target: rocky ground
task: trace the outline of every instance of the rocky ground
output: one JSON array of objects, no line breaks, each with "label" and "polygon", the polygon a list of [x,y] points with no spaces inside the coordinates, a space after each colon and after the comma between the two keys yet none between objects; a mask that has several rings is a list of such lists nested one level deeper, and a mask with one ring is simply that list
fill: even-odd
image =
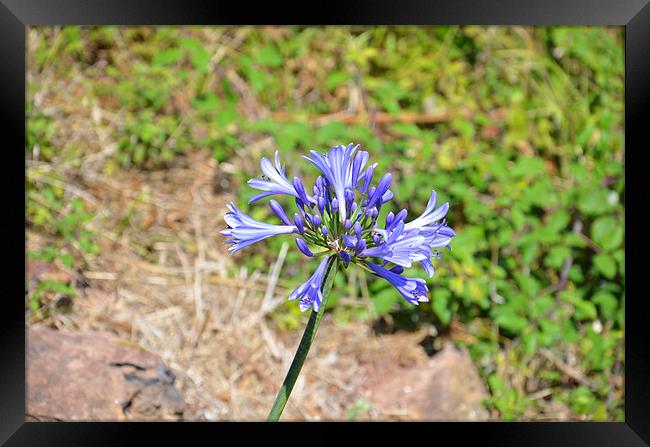
[{"label": "rocky ground", "polygon": [[[41,326],[28,330],[28,371],[27,419],[37,421],[107,421],[204,420],[207,415],[190,402],[186,402],[176,383],[176,374],[166,366],[160,357],[130,342],[102,332],[55,330]],[[349,408],[347,417],[331,415],[333,419],[436,420],[487,420],[489,415],[480,403],[487,395],[466,351],[447,343],[442,350],[429,359],[416,359],[417,355],[405,364],[378,355],[374,362],[360,365],[360,381],[343,383],[334,368],[330,377],[319,378],[310,367],[305,367],[308,387],[318,388],[321,381],[325,387],[347,391],[346,402],[358,398]],[[298,398],[305,409],[315,409],[319,402],[307,397],[301,391]],[[326,359],[335,359],[338,351],[329,351]],[[250,416],[260,420],[264,414],[258,413]],[[321,419],[317,414],[307,419]],[[299,419],[295,415],[285,419]]]}]

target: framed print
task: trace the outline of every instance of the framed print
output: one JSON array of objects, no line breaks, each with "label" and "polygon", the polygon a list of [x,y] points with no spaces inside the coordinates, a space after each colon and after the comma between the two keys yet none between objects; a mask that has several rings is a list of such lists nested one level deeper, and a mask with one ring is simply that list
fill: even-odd
[{"label": "framed print", "polygon": [[468,433],[509,445],[647,445],[650,435],[650,381],[641,269],[645,252],[643,146],[648,99],[650,7],[646,1],[476,2],[329,3],[313,9],[198,1],[153,3],[3,0],[1,7],[5,133],[12,141],[5,183],[6,197],[22,197],[6,215],[7,247],[25,254],[25,265],[12,277],[25,275],[24,301],[19,304],[10,289],[3,314],[0,389],[0,439],[8,445],[121,444],[142,436],[189,437],[213,434],[214,424],[171,424],[175,422],[219,422],[217,430],[308,430],[368,428],[381,436],[414,429],[465,439]]}]

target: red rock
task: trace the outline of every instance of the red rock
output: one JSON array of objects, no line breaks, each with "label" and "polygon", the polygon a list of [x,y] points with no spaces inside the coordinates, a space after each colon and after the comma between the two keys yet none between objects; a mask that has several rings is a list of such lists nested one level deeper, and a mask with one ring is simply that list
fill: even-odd
[{"label": "red rock", "polygon": [[37,260],[33,260],[29,259],[26,264],[26,271],[31,283],[37,284],[40,281],[48,279],[63,283],[70,283],[72,280],[72,276],[68,273],[59,269],[55,263]]},{"label": "red rock", "polygon": [[104,333],[60,331],[42,327],[28,329],[27,356],[27,420],[56,420],[67,421],[90,420],[181,420],[184,408],[183,398],[174,386],[175,376],[163,363],[159,357],[138,347],[127,341],[118,339]]},{"label": "red rock", "polygon": [[367,395],[372,408],[388,419],[393,418],[404,420],[440,420],[471,421],[488,420],[489,414],[480,402],[488,397],[483,384],[472,362],[466,349],[460,349],[449,343],[439,352],[429,359],[426,363],[405,368],[397,368],[388,369],[376,379],[366,384]]}]

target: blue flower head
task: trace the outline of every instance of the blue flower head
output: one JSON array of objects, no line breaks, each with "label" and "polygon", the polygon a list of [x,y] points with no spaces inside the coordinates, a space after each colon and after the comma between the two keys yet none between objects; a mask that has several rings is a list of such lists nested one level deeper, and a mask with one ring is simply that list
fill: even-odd
[{"label": "blue flower head", "polygon": [[311,190],[296,176],[289,182],[277,151],[273,164],[264,157],[261,163],[263,177],[249,180],[248,185],[261,191],[250,200],[249,204],[271,195],[287,195],[294,198],[297,210],[291,220],[278,201],[271,200],[269,205],[284,225],[275,225],[257,221],[230,204],[225,220],[229,228],[221,232],[228,238],[229,251],[234,252],[268,237],[284,234],[294,234],[297,248],[307,257],[324,256],[313,275],[289,295],[290,300],[298,299],[301,311],[311,308],[318,311],[322,302],[322,286],[328,259],[332,256],[338,256],[346,268],[351,264],[357,264],[375,275],[386,279],[411,305],[428,301],[428,287],[423,279],[404,276],[402,271],[418,261],[430,278],[435,273],[432,260],[441,257],[440,248],[449,248],[455,233],[444,220],[449,208],[448,202],[437,207],[437,194],[433,189],[423,214],[406,223],[407,211],[402,210],[396,214],[388,212],[383,227],[377,220],[381,208],[394,197],[391,190],[392,174],[386,173],[380,177],[375,186],[371,186],[375,175],[376,163],[366,166],[370,157],[367,151],[358,151],[358,145],[332,147],[326,154],[314,150],[306,157],[320,172]]}]

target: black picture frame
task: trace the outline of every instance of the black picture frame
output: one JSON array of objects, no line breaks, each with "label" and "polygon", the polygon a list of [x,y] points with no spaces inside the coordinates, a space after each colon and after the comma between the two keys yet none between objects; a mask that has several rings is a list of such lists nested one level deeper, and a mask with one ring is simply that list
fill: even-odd
[{"label": "black picture frame", "polygon": [[[0,106],[8,159],[4,166],[2,191],[9,191],[15,201],[0,221],[8,267],[17,271],[5,273],[7,288],[0,313],[0,442],[10,446],[101,445],[120,445],[163,436],[169,441],[206,438],[218,443],[225,431],[238,430],[240,435],[251,435],[247,424],[225,424],[47,423],[25,422],[25,322],[24,301],[18,300],[19,290],[14,290],[14,277],[25,276],[25,265],[13,260],[26,250],[18,234],[25,231],[21,191],[25,193],[25,157],[15,146],[25,145],[26,27],[37,25],[86,25],[279,24],[381,24],[616,25],[625,26],[625,109],[626,189],[627,215],[625,220],[627,281],[626,317],[625,422],[587,423],[439,423],[434,426],[427,424],[371,424],[371,433],[387,439],[388,434],[403,441],[403,432],[409,433],[409,441],[421,433],[430,442],[442,442],[444,438],[466,441],[470,435],[478,435],[480,442],[504,445],[566,445],[650,445],[650,325],[645,322],[647,303],[642,281],[647,242],[647,220],[643,218],[645,181],[641,157],[647,140],[643,123],[650,114],[650,0],[547,0],[543,1],[501,0],[401,0],[397,2],[358,1],[354,2],[329,1],[321,4],[255,3],[197,0],[172,1],[168,0],[0,0],[0,43],[2,91]],[[286,428],[317,431],[323,440],[343,437],[346,430],[368,424],[348,424],[333,431],[330,423],[317,424],[253,424],[261,432]],[[302,437],[296,442],[310,442],[308,438]]]}]

